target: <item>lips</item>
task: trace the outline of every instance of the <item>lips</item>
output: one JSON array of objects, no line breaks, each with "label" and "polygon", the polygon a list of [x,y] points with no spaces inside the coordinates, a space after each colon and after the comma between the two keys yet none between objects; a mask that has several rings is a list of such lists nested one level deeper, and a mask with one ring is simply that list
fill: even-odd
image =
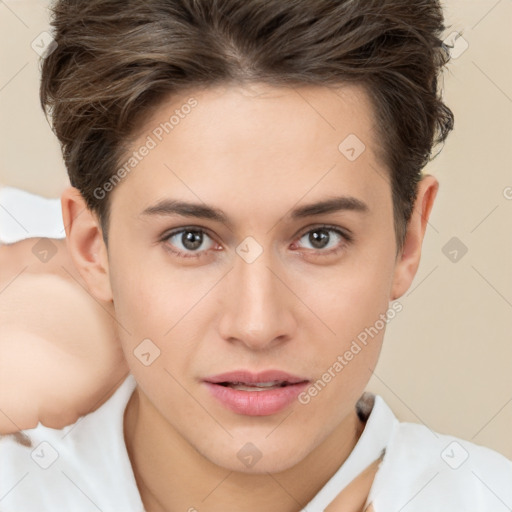
[{"label": "lips", "polygon": [[291,374],[282,371],[274,370],[269,370],[257,373],[253,373],[248,371],[240,370],[238,371],[225,373],[206,378],[205,381],[215,384],[234,383],[239,383],[249,385],[272,382],[277,382],[289,384],[296,384],[302,382],[309,380],[308,379],[291,375]]},{"label": "lips", "polygon": [[267,416],[281,411],[290,405],[309,383],[308,379],[292,375],[286,372],[275,370],[270,370],[257,373],[241,370],[212,376],[204,379],[204,383],[210,392],[222,405],[230,410],[239,414],[253,416]]},{"label": "lips", "polygon": [[247,383],[243,382],[227,382],[219,383],[220,385],[234,389],[242,390],[247,391],[263,391],[271,389],[275,389],[289,385],[290,383],[283,381],[272,381],[270,382],[259,382],[252,384]]}]

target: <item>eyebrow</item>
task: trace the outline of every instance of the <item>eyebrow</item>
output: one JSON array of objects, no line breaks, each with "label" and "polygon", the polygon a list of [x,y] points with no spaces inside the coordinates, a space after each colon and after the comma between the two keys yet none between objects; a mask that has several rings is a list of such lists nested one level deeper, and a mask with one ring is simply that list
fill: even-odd
[{"label": "eyebrow", "polygon": [[[153,205],[148,207],[140,214],[145,216],[160,215],[171,216],[175,215],[213,220],[227,225],[231,227],[232,224],[225,212],[217,208],[205,204],[195,203],[170,199],[164,199]],[[363,213],[368,213],[369,209],[368,205],[359,199],[349,196],[340,196],[297,207],[289,212],[284,218],[288,220],[296,220],[308,217],[334,213],[342,211],[353,211]]]}]

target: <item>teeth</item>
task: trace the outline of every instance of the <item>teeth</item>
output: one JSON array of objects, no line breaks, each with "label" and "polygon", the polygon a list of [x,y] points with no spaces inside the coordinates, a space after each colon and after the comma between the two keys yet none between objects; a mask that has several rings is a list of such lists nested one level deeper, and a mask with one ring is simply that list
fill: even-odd
[{"label": "teeth", "polygon": [[231,383],[227,383],[227,386],[234,389],[246,391],[260,391],[279,388],[285,386],[286,384],[285,382],[277,381],[270,381],[272,382],[251,383],[251,384],[236,382]]}]

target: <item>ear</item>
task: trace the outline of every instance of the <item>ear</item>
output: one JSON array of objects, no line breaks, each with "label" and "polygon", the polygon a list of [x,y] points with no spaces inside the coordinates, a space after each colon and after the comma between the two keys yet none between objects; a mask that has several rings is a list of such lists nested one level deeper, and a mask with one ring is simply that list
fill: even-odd
[{"label": "ear", "polygon": [[418,184],[418,190],[412,214],[407,229],[404,245],[397,259],[393,280],[391,298],[389,299],[394,300],[402,296],[409,288],[416,274],[420,261],[422,245],[428,221],[439,186],[437,179],[430,175],[425,175]]},{"label": "ear", "polygon": [[61,204],[63,220],[65,228],[69,253],[78,271],[87,284],[89,291],[99,300],[108,302],[112,301],[112,293],[110,285],[107,249],[103,240],[101,227],[97,216],[89,209],[83,197],[75,187],[67,187],[61,195]]}]

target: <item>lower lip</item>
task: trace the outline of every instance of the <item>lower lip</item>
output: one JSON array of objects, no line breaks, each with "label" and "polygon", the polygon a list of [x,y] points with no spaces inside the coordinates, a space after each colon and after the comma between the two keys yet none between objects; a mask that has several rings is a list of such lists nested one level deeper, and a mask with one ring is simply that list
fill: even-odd
[{"label": "lower lip", "polygon": [[207,387],[214,397],[222,403],[227,408],[236,413],[251,416],[265,416],[275,414],[283,410],[296,400],[299,394],[309,386],[308,382],[294,384],[266,391],[248,391],[238,390],[222,385],[205,382]]}]

